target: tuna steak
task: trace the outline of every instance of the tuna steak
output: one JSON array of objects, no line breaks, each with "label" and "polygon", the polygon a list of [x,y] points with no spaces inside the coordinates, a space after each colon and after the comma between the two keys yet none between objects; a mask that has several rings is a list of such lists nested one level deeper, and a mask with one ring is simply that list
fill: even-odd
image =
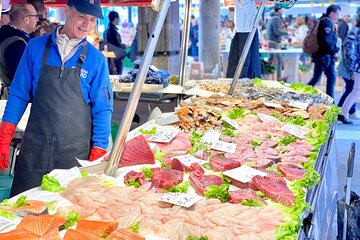
[{"label": "tuna steak", "polygon": [[130,166],[142,164],[155,164],[155,160],[153,152],[151,150],[149,145],[142,134],[125,143],[123,152],[120,160],[119,165],[123,167],[128,166]]},{"label": "tuna steak", "polygon": [[196,171],[194,171],[190,173],[189,177],[191,186],[192,186],[197,194],[202,195],[203,195],[206,189],[206,187],[214,185],[221,186],[224,182],[222,178],[218,176],[212,175],[203,175],[203,173]]},{"label": "tuna steak", "polygon": [[239,167],[240,167],[241,163],[232,159],[215,156],[214,156],[210,158],[209,164],[213,171],[217,172],[221,172]]},{"label": "tuna steak", "polygon": [[183,180],[183,173],[179,171],[163,168],[153,168],[151,169],[153,174],[151,179],[152,185],[153,187],[158,188],[169,189],[174,186],[180,184]]},{"label": "tuna steak", "polygon": [[124,183],[128,183],[129,182],[133,179],[135,179],[135,181],[137,181],[142,185],[146,183],[147,181],[145,180],[145,176],[143,172],[130,171],[130,172],[125,175],[124,178]]},{"label": "tuna steak", "polygon": [[293,193],[291,192],[287,186],[285,181],[280,177],[273,175],[269,175],[264,177],[258,176],[253,176],[252,180],[255,186],[268,197],[271,199],[284,205],[291,206],[295,203],[295,197]]},{"label": "tuna steak", "polygon": [[277,168],[284,176],[287,179],[291,181],[299,179],[303,179],[304,177],[305,171],[301,169],[296,168],[288,167],[281,165],[280,164]]},{"label": "tuna steak", "polygon": [[256,192],[250,189],[239,189],[241,190],[231,191],[228,193],[230,194],[229,203],[235,204],[242,203],[243,200],[251,200],[249,199],[257,200],[261,201],[264,205],[267,205],[267,203],[260,197],[256,194]]}]

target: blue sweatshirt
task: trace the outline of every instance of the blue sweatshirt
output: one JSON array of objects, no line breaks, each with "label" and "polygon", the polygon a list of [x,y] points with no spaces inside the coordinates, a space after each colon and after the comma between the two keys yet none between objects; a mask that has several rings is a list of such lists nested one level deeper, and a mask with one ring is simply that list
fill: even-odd
[{"label": "blue sweatshirt", "polygon": [[[81,71],[87,73],[80,76],[80,83],[84,101],[91,106],[92,126],[93,130],[92,135],[92,145],[106,149],[109,142],[109,137],[111,130],[111,116],[113,108],[113,103],[112,90],[109,78],[106,60],[104,56],[94,47],[88,43],[86,58]],[[52,42],[47,64],[59,67],[59,73],[62,62],[56,43],[56,30],[51,34],[36,38],[31,40],[25,50],[20,62],[13,81],[11,85],[8,100],[3,118],[3,122],[8,122],[17,125],[21,118],[28,104],[31,103],[35,95],[40,74],[42,59],[47,40],[51,36]],[[65,67],[76,67],[77,62],[83,46],[86,42],[85,38],[79,45],[76,50],[65,63]]]}]

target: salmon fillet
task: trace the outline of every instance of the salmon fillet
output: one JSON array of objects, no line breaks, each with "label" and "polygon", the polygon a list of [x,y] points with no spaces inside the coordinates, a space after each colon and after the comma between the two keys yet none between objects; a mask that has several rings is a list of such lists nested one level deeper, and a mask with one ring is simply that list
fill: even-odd
[{"label": "salmon fillet", "polygon": [[87,233],[72,229],[68,229],[65,235],[63,240],[101,240],[101,238],[95,236],[89,233]]},{"label": "salmon fillet", "polygon": [[139,234],[135,233],[128,229],[119,229],[114,231],[105,239],[108,240],[144,240],[146,239]]},{"label": "salmon fillet", "polygon": [[23,229],[18,229],[18,228],[14,230],[9,232],[4,233],[0,233],[0,240],[35,240],[39,240],[39,236],[38,236],[27,231]]},{"label": "salmon fillet", "polygon": [[98,237],[104,237],[104,235],[108,235],[109,234],[117,228],[118,224],[118,222],[114,222],[98,221],[81,219],[77,222],[76,230],[78,230],[82,232],[90,233],[95,236]]},{"label": "salmon fillet", "polygon": [[25,201],[29,204],[26,206],[22,206],[17,208],[13,208],[5,206],[0,206],[0,209],[3,209],[7,211],[10,211],[16,215],[22,217],[29,215],[36,215],[47,214],[48,212],[48,207],[44,202],[35,200],[27,200]]},{"label": "salmon fillet", "polygon": [[55,228],[57,229],[66,222],[66,219],[62,217],[53,215],[43,215],[39,216],[28,216],[24,217],[22,221],[20,223],[17,228],[26,230],[27,231],[41,237],[51,230]]}]

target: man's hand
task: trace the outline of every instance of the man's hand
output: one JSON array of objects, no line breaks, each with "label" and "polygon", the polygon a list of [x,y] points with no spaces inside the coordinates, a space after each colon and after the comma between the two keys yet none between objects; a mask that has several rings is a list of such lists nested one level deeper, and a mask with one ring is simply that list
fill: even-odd
[{"label": "man's hand", "polygon": [[93,147],[90,153],[89,160],[89,161],[93,161],[101,157],[107,153],[106,150],[98,147]]},{"label": "man's hand", "polygon": [[0,170],[4,170],[9,167],[8,166],[10,151],[10,145],[14,134],[16,129],[16,125],[10,123],[4,122],[3,121],[0,127]]}]

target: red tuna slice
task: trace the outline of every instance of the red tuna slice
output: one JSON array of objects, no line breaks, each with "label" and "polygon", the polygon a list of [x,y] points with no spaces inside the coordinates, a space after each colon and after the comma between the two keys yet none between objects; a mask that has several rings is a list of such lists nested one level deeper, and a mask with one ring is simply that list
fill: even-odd
[{"label": "red tuna slice", "polygon": [[266,168],[271,166],[275,163],[274,160],[266,158],[258,157],[257,158],[248,160],[246,163],[250,165],[255,168]]},{"label": "red tuna slice", "polygon": [[212,170],[216,172],[220,172],[236,168],[240,166],[241,165],[239,161],[235,161],[234,159],[220,157],[218,156],[213,156],[212,158],[211,156],[209,163]]},{"label": "red tuna slice", "polygon": [[285,181],[278,178],[272,175],[268,175],[271,177],[265,176],[267,177],[255,176],[252,179],[256,187],[268,197],[271,199],[284,205],[291,206],[295,203],[295,197],[293,193],[291,192],[287,186]]},{"label": "red tuna slice", "polygon": [[192,147],[191,143],[188,138],[189,137],[188,134],[181,132],[176,135],[176,137],[169,143],[156,143],[162,152],[169,152],[179,154],[186,154]]},{"label": "red tuna slice", "polygon": [[187,166],[182,163],[181,162],[178,158],[174,157],[172,160],[171,165],[170,164],[171,169],[177,170],[181,172],[190,172],[191,170],[191,168]]},{"label": "red tuna slice", "polygon": [[200,165],[199,163],[192,163],[190,167],[191,171],[194,171],[198,173],[199,174],[204,175],[205,171]]},{"label": "red tuna slice", "polygon": [[218,176],[212,175],[201,175],[200,173],[196,172],[191,172],[189,176],[191,186],[192,186],[197,194],[202,195],[203,195],[206,189],[206,187],[214,185],[219,186],[223,184],[224,182],[222,178]]},{"label": "red tuna slice", "polygon": [[123,152],[120,160],[119,165],[123,167],[144,164],[155,164],[155,160],[153,152],[151,150],[149,145],[142,134],[125,143]]},{"label": "red tuna slice", "polygon": [[153,168],[151,169],[153,174],[151,179],[152,185],[153,187],[158,188],[169,189],[174,186],[180,184],[183,180],[183,173],[179,171],[163,168]]},{"label": "red tuna slice", "polygon": [[198,150],[197,153],[196,151],[194,155],[195,157],[206,161],[207,159],[208,161],[208,154],[206,150],[204,149],[200,149],[202,150]]},{"label": "red tuna slice", "polygon": [[146,183],[147,181],[145,180],[145,176],[143,172],[130,171],[130,172],[125,175],[124,178],[124,183],[128,183],[129,182],[133,179],[135,179],[135,181],[137,181],[142,185]]},{"label": "red tuna slice", "polygon": [[302,141],[295,141],[297,142],[293,142],[288,145],[288,147],[293,148],[302,148],[310,150],[312,150],[314,147],[310,144],[306,142]]},{"label": "red tuna slice", "polygon": [[306,157],[298,155],[298,156],[295,155],[291,156],[287,156],[281,155],[281,162],[288,163],[306,163],[308,161]]},{"label": "red tuna slice", "polygon": [[267,205],[267,203],[260,197],[256,194],[256,192],[250,189],[241,189],[239,190],[231,191],[229,192],[230,196],[229,199],[229,203],[238,204],[240,203],[241,204],[243,200],[251,200],[249,199],[257,200],[261,201],[264,205]]},{"label": "red tuna slice", "polygon": [[291,181],[299,179],[303,179],[304,177],[305,171],[301,169],[288,167],[281,165],[280,164],[277,168],[284,176],[287,179]]}]

